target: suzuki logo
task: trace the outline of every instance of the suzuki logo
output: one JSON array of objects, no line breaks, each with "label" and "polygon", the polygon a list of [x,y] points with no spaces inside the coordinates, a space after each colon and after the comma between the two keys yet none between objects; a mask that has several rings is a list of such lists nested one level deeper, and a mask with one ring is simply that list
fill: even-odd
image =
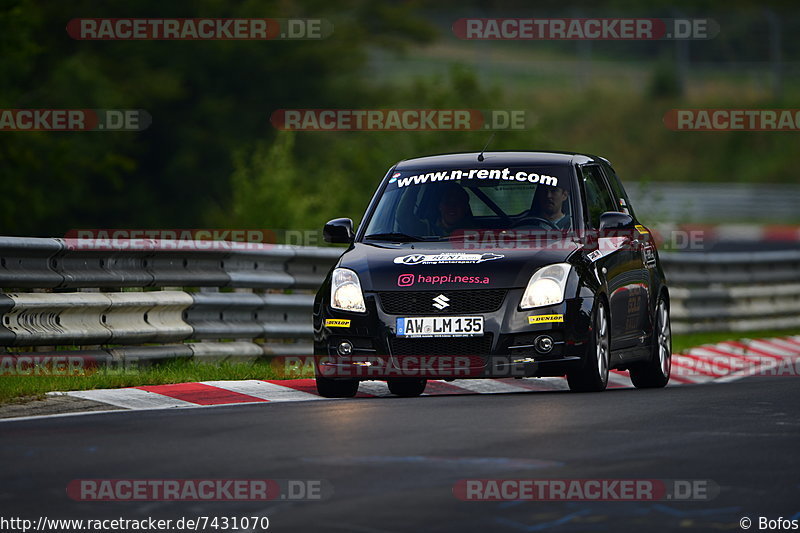
[{"label": "suzuki logo", "polygon": [[434,298],[433,299],[433,306],[438,309],[442,310],[449,306],[449,298],[442,294],[441,294]]}]

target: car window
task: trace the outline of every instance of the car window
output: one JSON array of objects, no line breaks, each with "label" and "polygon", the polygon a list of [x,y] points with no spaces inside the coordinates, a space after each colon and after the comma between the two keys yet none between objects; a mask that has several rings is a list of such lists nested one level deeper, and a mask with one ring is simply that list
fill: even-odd
[{"label": "car window", "polygon": [[599,228],[600,217],[604,212],[611,211],[619,211],[604,180],[600,167],[596,165],[587,165],[580,168],[586,198],[588,213],[588,222],[591,227],[595,229]]},{"label": "car window", "polygon": [[509,167],[482,169],[459,168],[447,169],[412,169],[393,172],[367,224],[365,234],[376,236],[391,233],[429,240],[457,235],[459,230],[475,229],[498,230],[514,228],[550,230],[567,230],[572,227],[571,190],[572,179],[567,165],[533,167]]},{"label": "car window", "polygon": [[614,171],[610,166],[605,166],[604,169],[614,197],[614,200],[617,206],[617,210],[633,216],[633,210],[628,197],[618,177]]},{"label": "car window", "polygon": [[[500,185],[492,187],[481,187],[480,190],[509,216],[518,215],[531,208],[532,201],[536,188],[540,185],[528,184],[523,184],[519,185]],[[473,189],[467,188],[470,198],[470,202],[474,215],[479,216],[493,216],[495,213],[488,204],[478,197]]]}]

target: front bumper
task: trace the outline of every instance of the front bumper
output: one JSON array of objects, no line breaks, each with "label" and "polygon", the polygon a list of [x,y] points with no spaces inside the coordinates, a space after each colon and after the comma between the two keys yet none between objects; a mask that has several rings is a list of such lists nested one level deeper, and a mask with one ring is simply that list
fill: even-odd
[{"label": "front bumper", "polygon": [[[365,293],[367,312],[363,314],[332,310],[323,299],[314,316],[316,374],[330,378],[387,379],[397,377],[414,377],[436,379],[454,379],[500,377],[529,377],[562,376],[583,362],[588,341],[590,319],[593,302],[591,298],[571,298],[557,305],[522,311],[517,308],[523,289],[510,289],[498,311],[487,313],[428,313],[452,316],[484,316],[484,337],[397,338],[396,333],[396,318],[422,315],[385,313],[379,302],[380,294]],[[560,314],[564,321],[534,323],[528,318]],[[552,338],[552,348],[547,352],[537,345],[537,339],[544,336]],[[341,354],[339,348],[343,342],[352,346],[349,354]]]}]

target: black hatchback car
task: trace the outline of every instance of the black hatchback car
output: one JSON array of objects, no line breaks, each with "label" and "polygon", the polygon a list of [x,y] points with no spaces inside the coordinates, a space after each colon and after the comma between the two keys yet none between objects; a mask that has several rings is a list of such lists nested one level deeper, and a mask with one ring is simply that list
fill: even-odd
[{"label": "black hatchback car", "polygon": [[357,231],[349,218],[331,220],[323,230],[327,242],[351,244],[328,275],[315,300],[314,317],[317,392],[326,397],[354,397],[361,379],[386,380],[393,394],[413,397],[423,393],[428,379],[566,376],[571,391],[601,391],[607,387],[609,369],[628,369],[635,387],[664,387],[670,379],[671,339],[668,290],[651,232],[639,223],[621,183],[607,159],[588,155],[554,152],[493,152],[439,155],[402,161],[390,169],[380,184]]}]

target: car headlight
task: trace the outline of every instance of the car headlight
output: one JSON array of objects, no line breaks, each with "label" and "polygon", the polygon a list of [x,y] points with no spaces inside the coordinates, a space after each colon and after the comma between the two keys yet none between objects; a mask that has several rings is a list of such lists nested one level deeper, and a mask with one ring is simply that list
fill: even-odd
[{"label": "car headlight", "polygon": [[544,267],[536,271],[531,277],[521,300],[520,309],[528,309],[561,303],[564,299],[564,295],[569,274],[572,266],[564,262]]},{"label": "car headlight", "polygon": [[360,282],[358,276],[354,271],[343,268],[337,268],[333,271],[331,287],[331,307],[340,310],[365,313],[366,309]]}]

